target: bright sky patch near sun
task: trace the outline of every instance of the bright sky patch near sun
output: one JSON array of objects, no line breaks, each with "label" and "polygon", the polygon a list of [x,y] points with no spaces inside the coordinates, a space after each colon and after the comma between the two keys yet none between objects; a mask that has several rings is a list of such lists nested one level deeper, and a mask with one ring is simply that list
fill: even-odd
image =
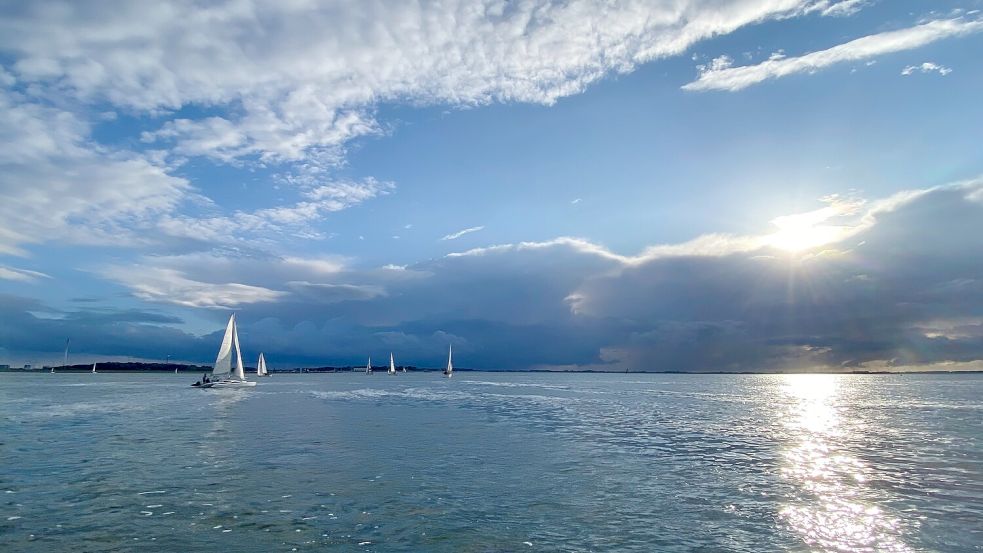
[{"label": "bright sky patch near sun", "polygon": [[[395,350],[410,364],[438,363],[449,342],[467,367],[734,370],[798,367],[924,366],[973,363],[983,357],[983,331],[970,317],[983,307],[980,267],[967,252],[979,251],[982,159],[978,146],[983,28],[979,2],[881,2],[860,0],[594,1],[362,3],[188,2],[86,4],[48,0],[0,7],[0,363],[51,361],[69,336],[80,360],[122,355],[208,361],[228,310],[238,311],[244,340],[266,351],[272,365],[351,363],[378,349]],[[877,316],[858,324],[849,315],[860,305]],[[777,311],[795,324],[774,324]]]}]

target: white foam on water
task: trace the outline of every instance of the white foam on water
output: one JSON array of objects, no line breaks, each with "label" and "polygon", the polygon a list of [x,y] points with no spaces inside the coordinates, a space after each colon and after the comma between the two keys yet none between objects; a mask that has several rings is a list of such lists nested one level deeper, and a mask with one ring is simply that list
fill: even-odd
[{"label": "white foam on water", "polygon": [[223,525],[217,525],[212,528],[214,529],[219,529],[223,527]]},{"label": "white foam on water", "polygon": [[156,490],[154,491],[150,491],[138,492],[138,495],[162,494],[168,493],[165,491],[167,490]]},{"label": "white foam on water", "polygon": [[150,511],[140,511],[140,515],[141,514],[145,516],[152,516],[154,512]]},{"label": "white foam on water", "polygon": [[372,543],[371,541],[362,541],[364,542],[359,542],[358,545],[361,546],[368,545]]},{"label": "white foam on water", "polygon": [[526,542],[522,542],[524,546],[525,545],[530,546],[530,547],[533,546],[533,543],[529,541],[524,541]]},{"label": "white foam on water", "polygon": [[170,512],[164,512],[163,511],[162,516],[165,516],[170,515],[175,513],[172,511],[168,511]]},{"label": "white foam on water", "polygon": [[149,509],[158,508],[163,506],[160,504],[154,504],[152,505],[146,505],[146,508]]},{"label": "white foam on water", "polygon": [[23,517],[19,516],[11,516],[6,519],[7,520],[9,521],[21,519]]}]

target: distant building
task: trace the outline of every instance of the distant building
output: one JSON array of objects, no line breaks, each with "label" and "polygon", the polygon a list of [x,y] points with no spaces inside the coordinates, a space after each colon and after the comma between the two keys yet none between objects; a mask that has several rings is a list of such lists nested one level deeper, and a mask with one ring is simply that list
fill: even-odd
[{"label": "distant building", "polygon": [[5,370],[10,369],[10,365],[8,364],[0,364],[0,370]]}]

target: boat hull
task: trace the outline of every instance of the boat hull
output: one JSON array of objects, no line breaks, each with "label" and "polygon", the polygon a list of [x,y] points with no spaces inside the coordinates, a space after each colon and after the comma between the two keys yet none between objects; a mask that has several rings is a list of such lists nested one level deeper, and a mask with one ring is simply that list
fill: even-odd
[{"label": "boat hull", "polygon": [[200,385],[199,388],[248,388],[255,387],[258,383],[250,381],[228,380],[219,380],[221,381],[208,382]]}]

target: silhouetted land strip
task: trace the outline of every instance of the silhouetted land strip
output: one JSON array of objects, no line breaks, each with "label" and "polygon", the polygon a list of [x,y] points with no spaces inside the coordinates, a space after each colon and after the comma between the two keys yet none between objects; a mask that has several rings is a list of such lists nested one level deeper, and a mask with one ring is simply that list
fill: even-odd
[{"label": "silhouetted land strip", "polygon": [[[675,370],[649,371],[633,370],[627,373],[623,371],[570,370],[566,371],[534,370],[484,370],[455,367],[454,372],[544,373],[627,374],[686,374],[707,375],[730,374],[846,374],[869,375],[896,374],[947,374],[952,373],[981,374],[983,371],[974,370],[966,371],[908,371],[902,372],[857,370],[832,372],[796,371],[679,371]],[[184,373],[210,373],[213,368],[209,365],[199,365],[168,363],[123,362],[101,362],[97,364],[97,373],[118,373],[127,372],[172,373],[176,371]],[[284,369],[270,369],[270,373],[331,373],[364,372],[365,366],[347,366],[343,367],[324,366]],[[75,364],[54,367],[56,372],[80,373],[91,372],[92,364]],[[52,366],[26,368],[17,367],[0,367],[0,372],[24,372],[33,373],[50,371]],[[443,367],[431,368],[405,366],[407,372],[441,372]],[[373,372],[384,372],[388,370],[388,366],[373,366]],[[246,374],[255,374],[255,367],[246,367]],[[396,369],[401,371],[403,366]]]}]

